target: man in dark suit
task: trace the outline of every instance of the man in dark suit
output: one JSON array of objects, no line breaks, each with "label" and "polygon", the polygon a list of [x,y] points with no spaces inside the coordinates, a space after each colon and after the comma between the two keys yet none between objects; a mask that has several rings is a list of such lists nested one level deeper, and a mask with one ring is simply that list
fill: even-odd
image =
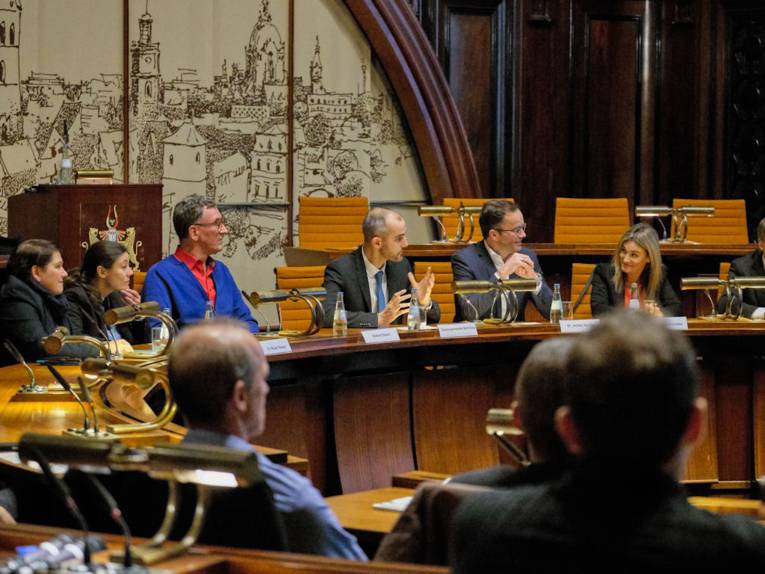
[{"label": "man in dark suit", "polygon": [[[765,218],[759,222],[757,229],[758,248],[746,255],[736,259],[731,263],[730,274],[735,277],[765,277]],[[754,319],[765,319],[765,289],[744,289],[743,294],[743,301],[742,316]],[[723,312],[727,304],[727,298],[723,296],[718,302],[718,311]]]},{"label": "man in dark suit", "polygon": [[694,445],[702,440],[706,426],[706,400],[698,396],[697,357],[686,337],[647,314],[621,311],[605,316],[592,331],[577,337],[568,356],[564,383],[567,399],[554,415],[557,432],[576,462],[560,480],[545,485],[525,486],[471,496],[458,509],[455,524],[452,564],[456,573],[540,572],[560,570],[575,572],[614,570],[622,572],[740,570],[765,566],[765,528],[744,517],[715,515],[691,506],[678,483]]},{"label": "man in dark suit", "polygon": [[354,251],[330,263],[325,270],[324,284],[327,294],[324,304],[326,328],[332,326],[334,310],[338,291],[343,292],[349,327],[372,328],[385,327],[391,325],[408,312],[411,288],[417,288],[418,304],[427,310],[427,322],[436,323],[440,318],[440,311],[437,302],[431,300],[431,294],[434,284],[434,277],[429,267],[422,280],[416,283],[409,261],[403,257],[403,250],[408,244],[406,236],[406,223],[399,213],[385,208],[372,208],[366,216],[362,226],[364,244]]},{"label": "man in dark suit", "polygon": [[[539,288],[534,292],[520,292],[516,294],[518,302],[517,319],[523,321],[526,303],[530,300],[545,318],[549,318],[552,295],[550,288],[545,284],[536,254],[521,245],[526,235],[526,225],[521,211],[514,202],[492,200],[483,205],[479,221],[484,240],[464,248],[453,255],[451,259],[454,281],[471,280],[497,281],[508,279],[537,279]],[[483,294],[455,295],[456,321],[485,319],[491,316],[500,317],[505,315],[507,302],[491,293]]]}]

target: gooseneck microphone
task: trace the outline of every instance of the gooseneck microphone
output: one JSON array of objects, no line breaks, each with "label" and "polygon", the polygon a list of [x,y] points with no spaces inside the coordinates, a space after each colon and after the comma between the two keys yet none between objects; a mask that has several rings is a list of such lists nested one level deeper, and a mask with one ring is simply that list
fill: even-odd
[{"label": "gooseneck microphone", "polygon": [[63,389],[64,388],[73,397],[83,410],[84,419],[83,424],[83,429],[79,430],[73,429],[69,429],[69,431],[75,434],[86,435],[90,434],[90,421],[87,410],[82,400],[72,388],[71,386],[56,368],[50,364],[45,365]]},{"label": "gooseneck microphone", "polygon": [[26,369],[28,376],[30,380],[29,384],[23,385],[20,388],[20,392],[25,393],[40,393],[48,391],[46,386],[37,385],[34,373],[20,352],[10,340],[4,339],[3,344],[8,353],[20,364]]}]

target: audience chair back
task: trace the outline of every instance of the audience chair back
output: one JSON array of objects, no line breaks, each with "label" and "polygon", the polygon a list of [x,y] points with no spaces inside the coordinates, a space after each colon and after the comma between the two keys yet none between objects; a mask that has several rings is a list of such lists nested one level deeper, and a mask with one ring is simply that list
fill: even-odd
[{"label": "audience chair back", "polygon": [[603,244],[616,245],[626,230],[631,224],[628,199],[624,198],[605,198],[599,199],[557,197],[556,202],[556,210],[554,230],[554,243],[559,244]]},{"label": "audience chair back", "polygon": [[132,280],[133,286],[132,288],[140,294],[142,291],[144,286],[145,280],[147,273],[143,271],[136,271],[133,275]]},{"label": "audience chair back", "polygon": [[441,322],[447,323],[453,321],[455,314],[455,302],[452,288],[453,276],[452,270],[450,262],[434,261],[415,261],[414,266],[414,275],[419,282],[426,273],[428,267],[430,267],[435,277],[435,285],[431,294],[432,299],[439,304],[441,312]]},{"label": "audience chair back", "polygon": [[298,227],[300,247],[310,249],[352,249],[363,243],[362,224],[365,216],[369,210],[368,198],[364,197],[342,198],[319,198],[300,196],[299,201],[299,220]]},{"label": "audience chair back", "polygon": [[[275,268],[276,280],[276,288],[289,290],[295,288],[314,288],[323,286],[325,266],[280,267]],[[311,319],[311,313],[307,306],[300,302],[286,301],[278,304],[280,325],[282,330],[304,330],[309,326]]]},{"label": "audience chair back", "polygon": [[[592,275],[595,265],[588,263],[572,263],[571,288],[571,294],[570,298],[573,306]],[[579,306],[574,313],[574,319],[587,319],[592,318],[591,303],[590,304],[591,294],[591,285],[589,285],[585,294]]]},{"label": "audience chair back", "polygon": [[[461,203],[466,206],[482,206],[493,198],[443,198],[443,205],[458,208]],[[448,239],[453,239],[456,235],[459,219],[457,215],[449,215],[447,216],[442,216],[442,221],[447,232]],[[472,241],[478,242],[483,240],[483,236],[479,224],[479,215],[473,215],[475,227],[473,234]],[[465,222],[464,238],[466,239],[469,232],[469,220],[466,215]],[[511,198],[498,198],[511,202],[515,201]]]},{"label": "audience chair back", "polygon": [[749,244],[745,200],[707,200],[674,198],[672,207],[695,206],[709,206],[715,208],[715,215],[711,217],[701,216],[688,216],[687,237],[688,241],[700,243],[725,244],[738,244],[742,245]]}]

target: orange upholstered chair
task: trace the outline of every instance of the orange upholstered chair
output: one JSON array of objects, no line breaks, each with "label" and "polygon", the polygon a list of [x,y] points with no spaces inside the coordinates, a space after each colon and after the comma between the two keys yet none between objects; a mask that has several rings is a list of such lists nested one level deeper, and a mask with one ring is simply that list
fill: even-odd
[{"label": "orange upholstered chair", "polygon": [[[491,198],[444,198],[443,205],[458,208],[461,203],[467,206],[483,206],[486,202],[491,200]],[[442,221],[446,229],[447,233],[449,239],[453,239],[456,234],[459,219],[457,215],[442,216]],[[475,224],[472,240],[477,242],[483,240],[483,236],[478,223],[479,215],[473,215]],[[469,231],[469,221],[466,217],[465,222],[466,227],[464,233],[465,240]],[[506,201],[513,202],[513,198],[498,198]]]},{"label": "orange upholstered chair", "polygon": [[447,261],[415,261],[414,268],[414,275],[418,281],[423,277],[429,266],[435,276],[435,285],[431,295],[432,299],[440,304],[441,318],[440,322],[448,323],[453,321],[455,314],[455,307],[454,296],[451,285],[453,281],[453,277],[451,263]]},{"label": "orange upholstered chair", "polygon": [[730,244],[749,244],[747,225],[745,200],[707,200],[674,198],[672,207],[695,206],[709,206],[715,208],[715,215],[711,217],[701,216],[688,216],[687,240],[699,243]]},{"label": "orange upholstered chair", "polygon": [[616,244],[624,233],[631,225],[628,202],[626,198],[585,199],[557,197],[556,202],[556,210],[554,232],[554,242],[558,244]]},{"label": "orange upholstered chair", "polygon": [[299,242],[301,248],[316,249],[353,249],[363,242],[362,228],[363,220],[369,209],[368,197],[342,198],[319,198],[300,196],[299,201]]},{"label": "orange upholstered chair", "polygon": [[[325,266],[285,267],[275,268],[277,289],[310,288],[322,287],[323,283]],[[278,304],[281,328],[285,330],[304,330],[310,325],[310,311],[303,303],[290,301],[286,301]]]},{"label": "orange upholstered chair", "polygon": [[133,286],[132,288],[139,293],[142,292],[145,281],[146,276],[146,272],[138,271],[134,273],[132,279]]},{"label": "orange upholstered chair", "polygon": [[[573,306],[593,272],[595,265],[587,263],[572,263],[571,290],[571,303]],[[579,306],[574,313],[574,319],[588,319],[592,317],[590,300],[591,296],[591,286],[589,286]]]}]

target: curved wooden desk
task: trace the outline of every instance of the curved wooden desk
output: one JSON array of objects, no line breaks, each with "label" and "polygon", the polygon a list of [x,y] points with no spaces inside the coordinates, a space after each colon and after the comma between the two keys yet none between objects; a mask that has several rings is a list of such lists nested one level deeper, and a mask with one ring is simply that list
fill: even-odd
[{"label": "curved wooden desk", "polygon": [[[287,450],[290,454],[307,458],[312,480],[327,496],[389,486],[393,475],[416,469],[450,474],[496,464],[499,459],[495,443],[485,434],[484,421],[488,408],[511,404],[514,380],[523,359],[538,341],[558,334],[558,328],[544,323],[482,329],[478,336],[462,339],[440,339],[435,330],[414,334],[402,333],[400,343],[365,345],[357,331],[344,338],[335,338],[326,330],[317,336],[291,342],[293,352],[272,357],[266,431],[257,442]],[[719,323],[691,320],[689,334],[698,352],[702,376],[702,393],[711,402],[707,440],[697,449],[688,467],[687,480],[727,488],[748,488],[756,477],[765,474],[765,376],[763,323]],[[0,370],[0,440],[11,441],[28,429],[58,432],[67,426],[79,426],[81,419],[78,405],[70,401],[37,403],[10,400],[22,379],[18,366]],[[178,440],[184,429],[177,427],[163,430],[168,440]],[[650,424],[650,398],[646,400],[646,424]]]}]

